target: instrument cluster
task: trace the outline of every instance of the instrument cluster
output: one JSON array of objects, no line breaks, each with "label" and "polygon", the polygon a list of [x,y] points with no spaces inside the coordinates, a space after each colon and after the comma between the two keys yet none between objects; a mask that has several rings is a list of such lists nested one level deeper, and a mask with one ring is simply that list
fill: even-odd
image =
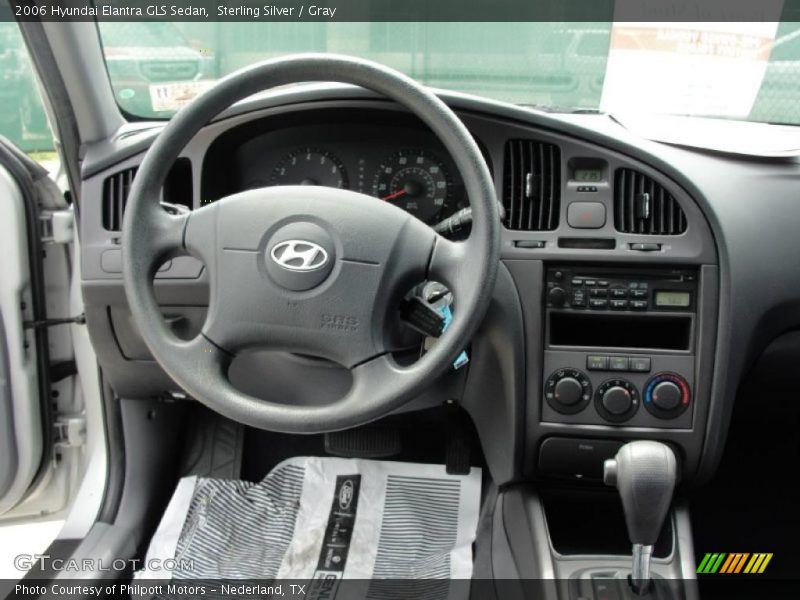
[{"label": "instrument cluster", "polygon": [[396,115],[388,122],[387,115],[376,113],[321,113],[318,122],[283,122],[276,127],[273,120],[235,129],[217,138],[206,154],[202,178],[201,205],[240,191],[262,187],[292,185],[325,186],[356,191],[396,205],[430,225],[439,223],[468,205],[463,183],[449,154],[431,132],[418,123]]},{"label": "instrument cluster", "polygon": [[[467,205],[462,195],[458,197],[450,169],[436,153],[420,147],[412,147],[396,150],[385,156],[370,174],[352,177],[344,161],[331,149],[319,146],[305,146],[291,149],[279,159],[271,170],[268,181],[252,180],[248,187],[259,187],[277,185],[316,185],[355,190],[395,204],[426,223],[434,225]],[[358,161],[355,169],[362,171],[359,167]]]}]

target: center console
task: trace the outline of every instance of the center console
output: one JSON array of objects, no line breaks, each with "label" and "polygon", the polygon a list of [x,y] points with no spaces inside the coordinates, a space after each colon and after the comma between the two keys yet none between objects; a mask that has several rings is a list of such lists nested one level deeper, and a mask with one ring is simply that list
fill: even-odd
[{"label": "center console", "polygon": [[651,269],[557,266],[547,268],[545,286],[545,338],[541,421],[555,423],[674,429],[687,429],[692,427],[695,362],[695,337],[698,295],[698,274],[696,269]]}]

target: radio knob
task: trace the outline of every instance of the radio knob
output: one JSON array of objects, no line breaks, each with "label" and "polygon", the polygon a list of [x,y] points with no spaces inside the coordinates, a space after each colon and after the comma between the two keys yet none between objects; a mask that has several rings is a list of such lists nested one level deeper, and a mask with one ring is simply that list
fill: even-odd
[{"label": "radio knob", "polygon": [[565,304],[567,297],[566,291],[560,287],[551,288],[548,294],[548,300],[549,304],[555,307],[561,307]]},{"label": "radio knob", "polygon": [[670,381],[664,381],[657,384],[652,391],[652,400],[653,404],[662,410],[667,411],[672,411],[679,407],[682,399],[682,392],[678,385]]},{"label": "radio knob", "polygon": [[624,388],[619,386],[610,387],[603,395],[601,401],[604,408],[610,413],[614,415],[622,415],[626,413],[631,409],[632,401],[630,392]]},{"label": "radio knob", "polygon": [[579,381],[572,377],[566,377],[561,379],[555,384],[554,395],[556,401],[565,406],[573,406],[581,401],[584,392],[583,387]]}]

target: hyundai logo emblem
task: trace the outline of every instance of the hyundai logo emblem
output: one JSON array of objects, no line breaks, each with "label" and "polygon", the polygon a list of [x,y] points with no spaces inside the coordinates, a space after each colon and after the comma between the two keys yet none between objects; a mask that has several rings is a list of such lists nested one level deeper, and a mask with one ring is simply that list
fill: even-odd
[{"label": "hyundai logo emblem", "polygon": [[290,271],[303,272],[314,271],[326,265],[328,261],[328,253],[323,247],[316,243],[304,240],[287,240],[278,243],[272,248],[270,255],[272,259],[276,264],[285,269]]}]

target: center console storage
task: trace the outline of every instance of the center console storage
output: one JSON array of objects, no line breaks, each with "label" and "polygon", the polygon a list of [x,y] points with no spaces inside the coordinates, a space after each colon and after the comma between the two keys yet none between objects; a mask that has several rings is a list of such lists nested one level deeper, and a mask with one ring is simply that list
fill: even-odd
[{"label": "center console storage", "polygon": [[698,290],[698,275],[696,269],[641,269],[562,266],[547,268],[545,284],[545,334],[542,421],[554,423],[660,428],[691,428],[693,420],[693,401]]},{"label": "center console storage", "polygon": [[[552,549],[559,557],[569,557],[593,555],[604,556],[629,556],[631,552],[631,545],[627,535],[624,513],[616,490],[609,488],[592,488],[582,487],[577,490],[574,486],[554,487],[550,486],[539,491],[548,528]],[[674,539],[672,519],[666,519],[654,548],[653,557],[657,559],[667,559],[672,555]]]}]

